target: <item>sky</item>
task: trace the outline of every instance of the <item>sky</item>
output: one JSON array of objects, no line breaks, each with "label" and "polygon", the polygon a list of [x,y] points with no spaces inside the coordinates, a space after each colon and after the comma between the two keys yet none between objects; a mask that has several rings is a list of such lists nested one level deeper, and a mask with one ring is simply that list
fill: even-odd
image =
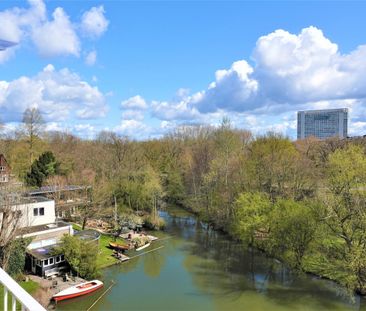
[{"label": "sky", "polygon": [[100,130],[114,131],[138,140],[162,137],[178,126],[203,124],[216,126],[227,116],[235,127],[251,130],[255,134],[275,131],[296,139],[296,114],[297,110],[348,107],[350,113],[349,134],[353,136],[366,134],[366,21],[366,1],[181,1],[177,0],[155,1],[55,1],[34,0],[22,1],[0,0],[0,38],[18,44],[0,53],[0,119],[6,130],[14,129],[20,121],[25,108],[37,107],[43,114],[48,130],[61,130],[86,138],[94,138]]}]

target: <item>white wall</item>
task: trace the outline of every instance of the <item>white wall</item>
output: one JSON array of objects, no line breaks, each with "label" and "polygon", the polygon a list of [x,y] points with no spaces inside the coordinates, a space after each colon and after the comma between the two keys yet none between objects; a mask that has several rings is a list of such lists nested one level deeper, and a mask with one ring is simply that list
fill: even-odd
[{"label": "white wall", "polygon": [[[19,228],[42,225],[53,223],[56,221],[55,210],[55,204],[53,200],[48,201],[24,204],[16,206],[16,209],[21,212],[21,217],[19,223]],[[38,207],[38,216],[34,216],[34,209]],[[44,215],[39,214],[40,208],[44,208]]]}]

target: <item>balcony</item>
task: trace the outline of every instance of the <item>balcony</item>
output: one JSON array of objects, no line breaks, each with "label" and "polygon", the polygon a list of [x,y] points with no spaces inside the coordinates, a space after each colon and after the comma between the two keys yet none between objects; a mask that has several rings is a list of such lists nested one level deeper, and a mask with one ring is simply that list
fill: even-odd
[{"label": "balcony", "polygon": [[17,303],[21,306],[21,310],[38,311],[46,311],[46,309],[41,305],[29,294],[13,279],[2,269],[0,267],[0,283],[4,288],[4,303],[2,307],[4,311],[8,311],[9,303],[6,303],[11,296],[10,310],[15,311],[17,308]]}]

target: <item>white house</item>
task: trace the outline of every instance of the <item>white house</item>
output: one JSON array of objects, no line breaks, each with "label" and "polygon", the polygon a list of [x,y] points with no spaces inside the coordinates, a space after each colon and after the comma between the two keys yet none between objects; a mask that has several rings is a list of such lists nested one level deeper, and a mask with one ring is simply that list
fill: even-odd
[{"label": "white house", "polygon": [[17,235],[18,238],[30,238],[31,242],[27,248],[26,268],[30,271],[41,276],[46,276],[57,273],[68,268],[68,266],[62,254],[54,254],[53,247],[57,245],[65,234],[73,235],[73,229],[71,224],[61,221],[57,221],[55,213],[55,204],[54,200],[42,197],[23,197],[20,204],[13,205],[13,209],[19,212]]},{"label": "white house", "polygon": [[22,199],[22,203],[16,205],[16,209],[21,212],[21,214],[18,225],[19,228],[23,228],[27,227],[36,226],[54,223],[56,221],[55,208],[55,202],[49,199],[41,197],[27,197]]}]

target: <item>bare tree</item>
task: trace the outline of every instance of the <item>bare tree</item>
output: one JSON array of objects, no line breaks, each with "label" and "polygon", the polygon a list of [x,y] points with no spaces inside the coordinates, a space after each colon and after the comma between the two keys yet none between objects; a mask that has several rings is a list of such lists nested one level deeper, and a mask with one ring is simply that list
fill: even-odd
[{"label": "bare tree", "polygon": [[20,210],[16,207],[22,202],[22,195],[23,191],[22,187],[12,183],[0,187],[0,267],[6,268],[8,260],[8,254],[7,249],[15,238],[17,231],[19,227],[22,214]]},{"label": "bare tree", "polygon": [[29,152],[29,156],[30,166],[33,162],[35,145],[37,140],[41,134],[44,126],[44,120],[38,108],[27,108],[23,114],[23,130],[28,144]]}]

